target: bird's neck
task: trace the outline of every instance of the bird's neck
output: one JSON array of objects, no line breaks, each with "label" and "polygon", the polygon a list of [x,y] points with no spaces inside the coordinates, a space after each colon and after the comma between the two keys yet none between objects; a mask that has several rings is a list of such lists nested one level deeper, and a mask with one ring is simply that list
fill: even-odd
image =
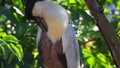
[{"label": "bird's neck", "polygon": [[51,24],[47,23],[48,25],[48,30],[47,34],[50,39],[51,39],[54,44],[59,40],[60,40],[66,29],[66,26],[64,26],[68,24],[65,23],[56,22],[52,23],[49,23]]}]

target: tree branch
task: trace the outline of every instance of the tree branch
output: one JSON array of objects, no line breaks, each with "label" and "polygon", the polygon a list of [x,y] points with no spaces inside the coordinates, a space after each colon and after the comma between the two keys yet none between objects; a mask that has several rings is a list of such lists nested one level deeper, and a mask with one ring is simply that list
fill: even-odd
[{"label": "tree branch", "polygon": [[118,68],[120,68],[120,43],[117,38],[117,36],[113,29],[109,23],[109,22],[106,18],[103,12],[103,10],[99,4],[98,4],[97,0],[84,0],[88,7],[91,12],[91,13],[94,17],[97,23],[96,24],[98,27],[106,42],[111,52],[115,63]]}]

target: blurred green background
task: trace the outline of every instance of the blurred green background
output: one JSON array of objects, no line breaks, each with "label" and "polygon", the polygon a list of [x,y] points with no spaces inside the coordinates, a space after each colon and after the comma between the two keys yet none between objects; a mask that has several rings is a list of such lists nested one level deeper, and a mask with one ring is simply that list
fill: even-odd
[{"label": "blurred green background", "polygon": [[[28,21],[25,17],[24,14],[26,0],[0,0],[0,68],[37,68],[41,67],[42,68],[43,66],[39,60],[38,56],[38,52],[36,44],[36,38],[37,28],[37,24],[33,22]],[[54,3],[62,5],[67,11],[69,15],[70,19],[70,21],[73,25],[74,29],[76,33],[76,36],[78,40],[80,49],[81,63],[82,64],[84,68],[116,68],[115,63],[114,65],[113,59],[109,50],[104,40],[99,31],[98,27],[95,25],[96,23],[94,19],[91,15],[84,1],[85,0],[54,0]],[[104,12],[107,18],[117,34],[119,41],[120,39],[120,0],[98,0],[101,5],[104,8]]]}]

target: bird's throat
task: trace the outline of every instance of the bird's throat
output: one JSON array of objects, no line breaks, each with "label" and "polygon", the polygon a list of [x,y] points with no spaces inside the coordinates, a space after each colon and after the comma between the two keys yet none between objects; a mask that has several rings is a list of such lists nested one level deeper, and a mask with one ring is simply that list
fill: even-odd
[{"label": "bird's throat", "polygon": [[67,26],[66,25],[68,24],[62,23],[59,24],[57,21],[57,23],[51,24],[48,25],[48,30],[47,34],[49,38],[50,38],[54,45],[58,40],[59,42],[60,38],[62,38],[62,34],[63,35],[65,31]]}]

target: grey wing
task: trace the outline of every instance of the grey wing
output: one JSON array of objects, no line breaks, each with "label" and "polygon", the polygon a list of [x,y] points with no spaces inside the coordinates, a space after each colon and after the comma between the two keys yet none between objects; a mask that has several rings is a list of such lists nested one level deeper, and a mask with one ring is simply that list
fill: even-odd
[{"label": "grey wing", "polygon": [[65,33],[62,37],[62,40],[63,44],[62,42],[63,46],[63,50],[65,54],[67,62],[67,67],[70,68],[80,68],[80,62],[79,49],[78,43],[76,39],[74,29],[73,29],[71,24],[69,24],[67,29]]},{"label": "grey wing", "polygon": [[42,32],[42,30],[39,26],[38,28],[36,40],[37,47],[40,40]]}]

